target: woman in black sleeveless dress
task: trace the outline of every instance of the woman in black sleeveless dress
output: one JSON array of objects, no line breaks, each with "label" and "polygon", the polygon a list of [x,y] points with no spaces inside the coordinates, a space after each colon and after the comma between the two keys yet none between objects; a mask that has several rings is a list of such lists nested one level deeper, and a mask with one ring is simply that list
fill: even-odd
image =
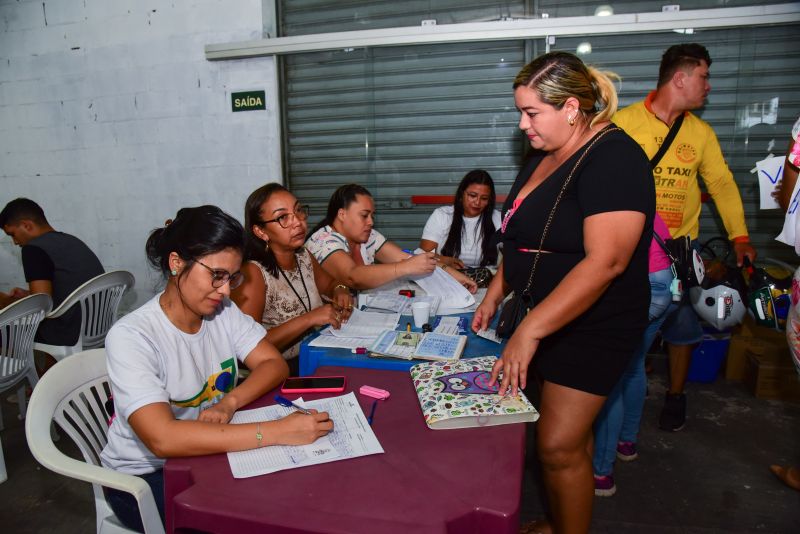
[{"label": "woman in black sleeveless dress", "polygon": [[473,318],[473,330],[488,326],[507,293],[521,293],[527,286],[535,261],[536,267],[530,289],[535,305],[510,338],[493,371],[493,379],[502,371],[501,392],[511,385],[513,393],[527,385],[532,365],[543,380],[537,446],[551,508],[551,522],[535,526],[541,531],[588,532],[594,487],[590,453],[592,424],[605,399],[622,374],[646,327],[649,302],[648,253],[654,210],[654,184],[648,161],[638,144],[609,121],[616,109],[617,95],[608,74],[586,66],[573,54],[557,52],[538,57],[520,72],[515,81],[515,103],[520,112],[520,129],[525,131],[534,150],[517,177],[502,211],[503,262]]}]

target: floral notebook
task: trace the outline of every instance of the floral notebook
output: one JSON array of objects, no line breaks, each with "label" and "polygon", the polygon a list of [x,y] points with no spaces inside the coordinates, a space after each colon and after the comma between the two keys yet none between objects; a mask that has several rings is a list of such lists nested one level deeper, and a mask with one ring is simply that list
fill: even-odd
[{"label": "floral notebook", "polygon": [[498,384],[488,386],[492,366],[497,359],[494,355],[453,361],[437,361],[421,363],[411,367],[410,371],[412,382],[418,396],[426,424],[432,429],[451,429],[537,421],[539,414],[521,391],[518,396],[502,396],[498,394]]}]

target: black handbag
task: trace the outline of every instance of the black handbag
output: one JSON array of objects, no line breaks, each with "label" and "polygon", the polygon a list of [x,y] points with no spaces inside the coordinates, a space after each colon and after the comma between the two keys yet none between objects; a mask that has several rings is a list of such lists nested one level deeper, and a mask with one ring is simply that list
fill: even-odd
[{"label": "black handbag", "polygon": [[670,239],[664,240],[654,232],[653,236],[673,264],[677,277],[681,280],[684,290],[698,285],[702,282],[703,271],[702,260],[691,246],[691,238],[688,236],[682,236]]},{"label": "black handbag", "polygon": [[533,307],[532,299],[530,294],[524,292],[520,295],[515,295],[503,305],[496,330],[498,336],[504,338],[510,338],[517,326],[523,321],[527,314]]},{"label": "black handbag", "polygon": [[491,270],[486,267],[475,267],[471,268],[467,268],[462,271],[468,277],[475,281],[476,285],[480,288],[484,288],[488,286],[493,276]]},{"label": "black handbag", "polygon": [[610,128],[598,134],[584,151],[576,162],[570,173],[565,180],[550,212],[543,231],[526,287],[520,294],[516,293],[504,304],[499,317],[496,331],[498,336],[509,339],[519,325],[535,305],[530,291],[545,238],[550,226],[557,208],[574,174],[586,155],[594,145],[598,141],[606,134],[610,132],[620,130],[619,128]]}]

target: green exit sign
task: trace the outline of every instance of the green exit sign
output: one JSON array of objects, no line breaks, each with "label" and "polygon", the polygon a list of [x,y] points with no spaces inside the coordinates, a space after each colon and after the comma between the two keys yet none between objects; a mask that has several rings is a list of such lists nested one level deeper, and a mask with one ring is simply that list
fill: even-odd
[{"label": "green exit sign", "polygon": [[232,102],[232,112],[259,110],[265,110],[265,91],[236,92],[231,94]]}]

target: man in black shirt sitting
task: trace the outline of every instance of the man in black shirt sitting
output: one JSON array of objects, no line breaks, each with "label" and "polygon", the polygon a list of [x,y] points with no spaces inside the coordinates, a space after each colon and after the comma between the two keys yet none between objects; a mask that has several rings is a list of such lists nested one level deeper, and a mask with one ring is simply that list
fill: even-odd
[{"label": "man in black shirt sitting", "polygon": [[[20,245],[25,278],[29,285],[29,289],[15,288],[8,294],[0,292],[0,309],[32,293],[45,293],[52,296],[54,309],[74,290],[87,281],[103,273],[104,269],[96,255],[79,239],[71,235],[56,231],[48,222],[41,207],[30,199],[18,198],[8,203],[0,214],[0,225],[5,233],[11,237],[16,245]],[[73,345],[78,341],[81,319],[81,309],[77,305],[61,318],[42,321],[37,331],[35,341],[53,345]]]}]

